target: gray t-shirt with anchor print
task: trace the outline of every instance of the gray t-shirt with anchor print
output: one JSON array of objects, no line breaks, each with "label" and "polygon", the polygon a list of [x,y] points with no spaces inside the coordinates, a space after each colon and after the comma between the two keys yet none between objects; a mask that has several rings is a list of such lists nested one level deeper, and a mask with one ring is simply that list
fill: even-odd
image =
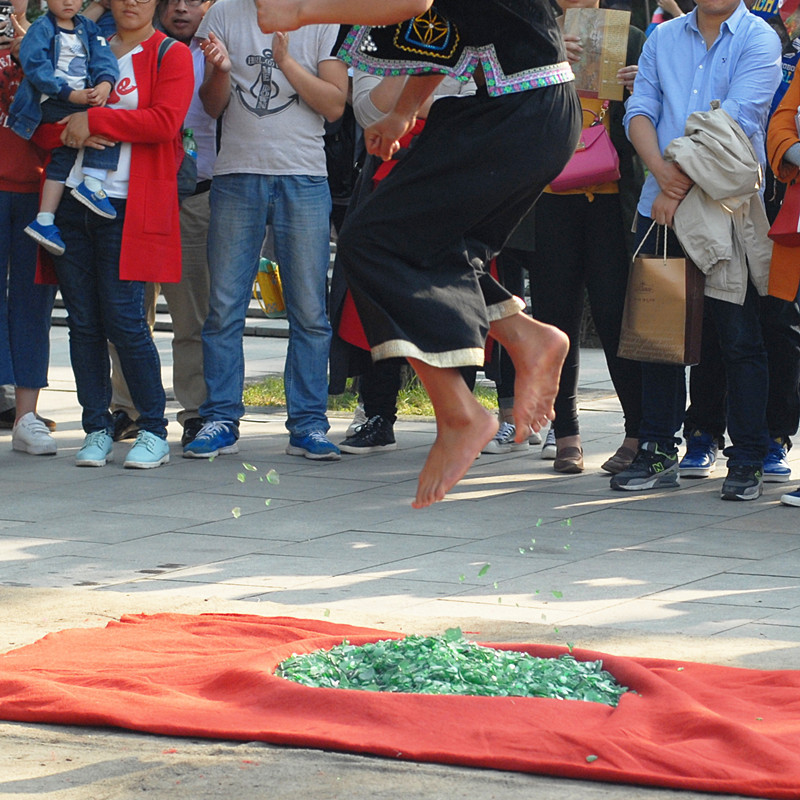
[{"label": "gray t-shirt with anchor print", "polygon": [[[272,34],[262,34],[258,27],[255,6],[252,0],[218,0],[207,12],[197,32],[197,38],[206,39],[210,30],[222,41],[231,56],[231,98],[223,117],[221,146],[214,170],[215,175],[242,173],[277,175],[327,176],[323,144],[324,118],[301,100],[272,57]],[[318,74],[318,63],[332,58],[338,27],[334,25],[312,25],[289,33],[289,54],[312,74]]]}]

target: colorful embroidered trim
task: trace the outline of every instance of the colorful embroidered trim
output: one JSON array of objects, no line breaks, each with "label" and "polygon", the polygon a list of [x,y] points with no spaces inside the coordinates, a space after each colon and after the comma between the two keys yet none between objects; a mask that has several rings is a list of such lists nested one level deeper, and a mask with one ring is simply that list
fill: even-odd
[{"label": "colorful embroidered trim", "polygon": [[[440,46],[437,54],[408,47],[397,48],[405,52],[421,56],[417,58],[384,58],[377,54],[378,48],[370,34],[372,28],[365,26],[354,26],[348,33],[337,56],[358,69],[380,77],[432,73],[444,73],[465,82],[470,78],[479,65],[483,66],[487,91],[493,97],[574,81],[574,75],[568,61],[533,68],[509,75],[504,73],[493,45],[474,47],[468,46],[463,49],[456,61],[452,62],[456,49],[455,45],[445,49]],[[451,64],[436,63],[432,57],[437,57],[451,60]],[[457,31],[451,29],[451,38],[457,38]]]}]

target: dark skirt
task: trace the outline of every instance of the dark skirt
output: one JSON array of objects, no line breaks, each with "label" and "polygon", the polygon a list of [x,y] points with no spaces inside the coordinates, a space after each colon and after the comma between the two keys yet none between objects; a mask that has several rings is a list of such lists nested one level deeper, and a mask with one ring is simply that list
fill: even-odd
[{"label": "dark skirt", "polygon": [[337,251],[375,359],[400,356],[417,358],[436,367],[481,366],[489,323],[519,311],[516,299],[490,276],[488,266],[545,187],[561,170],[573,151],[581,128],[580,106],[572,83],[492,98],[483,90],[474,96],[441,98],[433,106],[424,130],[407,155],[367,200],[349,215],[340,234]]}]

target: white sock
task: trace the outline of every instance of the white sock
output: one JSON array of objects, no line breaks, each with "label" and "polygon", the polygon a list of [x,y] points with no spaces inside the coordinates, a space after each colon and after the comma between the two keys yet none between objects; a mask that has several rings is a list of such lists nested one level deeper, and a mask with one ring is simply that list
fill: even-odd
[{"label": "white sock", "polygon": [[89,191],[92,193],[96,193],[103,188],[102,182],[96,178],[85,174],[84,183]]},{"label": "white sock", "polygon": [[37,215],[36,220],[39,224],[45,226],[54,224],[54,213],[46,212],[39,212]]}]

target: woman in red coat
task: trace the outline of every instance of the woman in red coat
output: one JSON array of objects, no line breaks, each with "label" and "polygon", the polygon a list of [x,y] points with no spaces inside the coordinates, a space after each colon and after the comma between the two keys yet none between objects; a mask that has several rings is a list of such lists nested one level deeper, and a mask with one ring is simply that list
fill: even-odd
[{"label": "woman in red coat", "polygon": [[[112,10],[118,31],[109,43],[120,65],[120,77],[106,106],[68,116],[60,141],[70,147],[98,146],[122,142],[119,168],[110,175],[105,189],[118,214],[115,220],[100,218],[66,193],[56,217],[67,251],[55,260],[55,270],[68,314],[71,357],[86,438],[76,457],[77,466],[102,466],[113,458],[112,422],[109,410],[111,388],[107,341],[115,344],[139,416],[140,433],[125,460],[124,467],[143,468],[157,467],[170,460],[166,436],[165,395],[160,376],[160,361],[145,318],[144,291],[145,281],[172,282],[180,280],[180,243],[176,173],[180,152],[179,131],[193,92],[193,72],[190,52],[180,43],[159,47],[166,37],[152,27],[157,0],[112,0]],[[80,153],[73,171],[77,179],[81,160]],[[66,183],[71,187],[74,182],[72,173]]]}]

